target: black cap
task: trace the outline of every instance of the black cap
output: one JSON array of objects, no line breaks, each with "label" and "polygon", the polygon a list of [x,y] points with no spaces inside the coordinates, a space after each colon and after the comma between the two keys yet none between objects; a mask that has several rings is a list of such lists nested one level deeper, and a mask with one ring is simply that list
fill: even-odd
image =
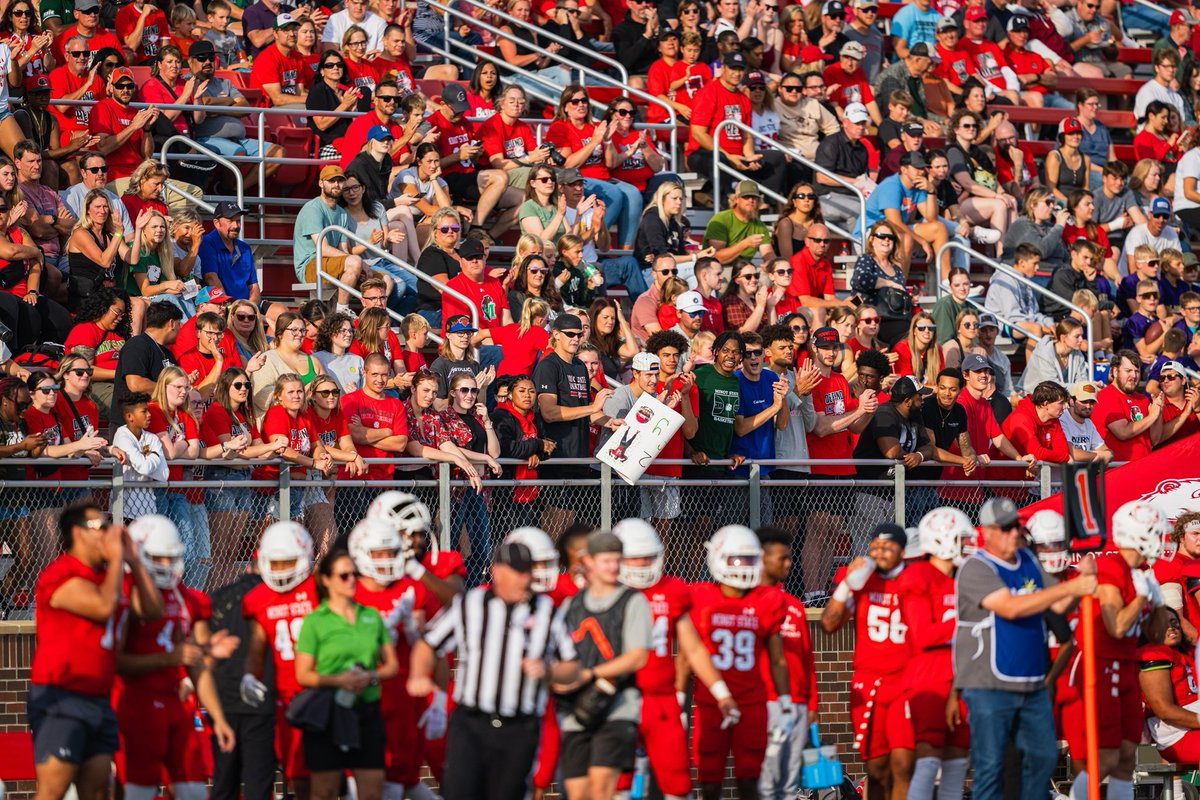
[{"label": "black cap", "polygon": [[467,97],[466,91],[461,85],[454,83],[450,83],[445,86],[442,93],[442,102],[448,106],[455,114],[462,114],[469,110],[470,106]]},{"label": "black cap", "polygon": [[188,50],[188,58],[194,58],[203,55],[215,55],[216,51],[212,42],[206,39],[199,39],[191,44]]},{"label": "black cap", "polygon": [[920,138],[924,136],[924,128],[922,124],[917,122],[910,122],[905,124],[901,128],[901,132],[915,138]]},{"label": "black cap", "polygon": [[216,204],[213,214],[214,218],[237,218],[247,213],[235,203],[231,201],[221,201]]},{"label": "black cap", "polygon": [[462,314],[450,316],[444,323],[444,332],[449,333],[472,332],[478,330],[468,315]]},{"label": "black cap", "polygon": [[910,56],[917,56],[921,57],[932,58],[932,55],[928,46],[925,42],[918,42],[910,48]]},{"label": "black cap", "polygon": [[747,72],[743,81],[748,86],[767,86],[767,80],[765,74],[759,70],[751,70]]},{"label": "black cap", "polygon": [[461,259],[476,259],[485,257],[485,249],[481,241],[471,237],[464,239],[457,252]]},{"label": "black cap", "polygon": [[889,398],[892,402],[898,403],[917,395],[927,397],[933,394],[933,390],[920,384],[911,376],[903,376],[896,381],[891,390]]},{"label": "black cap", "polygon": [[552,330],[557,331],[582,331],[583,327],[581,319],[575,314],[565,313],[556,317],[552,325]]},{"label": "black cap", "polygon": [[1021,31],[1030,31],[1029,19],[1026,16],[1018,14],[1013,14],[1010,18],[1006,26],[1008,32]]},{"label": "black cap", "polygon": [[533,568],[533,558],[530,550],[525,544],[517,542],[504,542],[496,547],[494,554],[494,563],[508,567],[522,573],[531,573]]},{"label": "black cap", "polygon": [[613,533],[606,531],[598,531],[588,535],[586,546],[588,555],[596,555],[602,553],[615,553],[619,554],[623,552],[623,546],[621,540]]},{"label": "black cap", "polygon": [[924,156],[920,151],[909,151],[902,154],[899,161],[899,166],[910,166],[919,169],[926,169],[929,165]]},{"label": "black cap", "polygon": [[839,335],[836,329],[828,326],[823,326],[812,333],[811,339],[813,346],[818,348],[825,347],[841,347],[842,343]]},{"label": "black cap", "polygon": [[746,62],[743,54],[737,51],[733,51],[725,54],[722,63],[724,67],[735,69],[740,69],[744,70],[746,67]]},{"label": "black cap", "polygon": [[893,522],[881,522],[874,527],[871,536],[871,540],[880,539],[895,542],[903,549],[907,546],[907,534],[904,528]]}]

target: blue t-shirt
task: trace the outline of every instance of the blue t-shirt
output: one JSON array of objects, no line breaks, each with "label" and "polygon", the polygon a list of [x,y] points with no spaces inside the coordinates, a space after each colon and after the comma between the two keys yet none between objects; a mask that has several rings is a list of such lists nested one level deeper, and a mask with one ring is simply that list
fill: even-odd
[{"label": "blue t-shirt", "polygon": [[892,208],[899,209],[903,222],[910,224],[917,212],[917,207],[927,199],[927,191],[918,189],[905,187],[897,173],[880,182],[867,198],[866,205],[867,223],[868,227],[885,217],[885,209]]},{"label": "blue t-shirt", "polygon": [[[329,225],[338,225],[348,230],[355,230],[356,225],[346,210],[339,205],[330,208],[319,196],[305,203],[296,219],[293,242],[293,261],[298,280],[303,281],[305,268],[309,262],[315,259],[316,248],[313,236]],[[326,242],[335,247],[339,246],[344,238],[341,233],[331,232],[326,238]]]},{"label": "blue t-shirt", "polygon": [[932,51],[936,44],[935,30],[937,24],[942,15],[931,6],[928,10],[922,11],[913,3],[907,3],[894,16],[891,23],[891,35],[904,39],[909,48],[919,42],[925,42]]},{"label": "blue t-shirt", "polygon": [[[753,381],[745,377],[741,369],[734,372],[738,381],[740,398],[737,415],[747,418],[751,418],[772,406],[775,381],[779,381],[779,375],[768,369],[763,369],[757,381]],[[751,460],[773,459],[775,455],[775,426],[773,421],[768,421],[754,430],[742,436],[734,434],[731,441],[729,451],[730,455],[742,455]],[[749,475],[749,468],[744,466],[735,471],[736,475]],[[774,468],[763,464],[761,474],[766,474]]]},{"label": "blue t-shirt", "polygon": [[249,299],[251,286],[257,284],[257,274],[251,249],[241,238],[234,240],[234,252],[230,253],[217,230],[213,228],[202,237],[198,252],[204,273],[215,273],[226,293],[234,299]]}]

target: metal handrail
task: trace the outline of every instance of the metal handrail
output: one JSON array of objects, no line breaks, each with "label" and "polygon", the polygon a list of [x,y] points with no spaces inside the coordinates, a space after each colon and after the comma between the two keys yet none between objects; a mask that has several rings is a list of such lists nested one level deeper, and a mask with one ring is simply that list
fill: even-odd
[{"label": "metal handrail", "polygon": [[[995,317],[998,321],[1003,323],[1011,328],[1019,328],[1018,323],[995,312],[986,308],[985,303],[979,301],[976,297],[968,296],[966,299],[966,303],[977,309],[982,313],[987,313]],[[1044,335],[1031,338],[1036,338],[1040,342],[1048,337]],[[1030,335],[1026,331],[1025,335]]]},{"label": "metal handrail", "polygon": [[[717,177],[717,164],[719,164],[719,138],[722,131],[737,129],[749,135],[754,139],[782,152],[813,170],[824,175],[840,185],[848,189],[858,197],[860,206],[859,225],[859,238],[855,239],[854,235],[830,223],[825,223],[832,231],[862,246],[866,240],[866,227],[865,196],[861,190],[840,176],[806,158],[798,152],[762,134],[738,120],[728,119],[717,125],[714,138],[714,170],[713,203],[715,211],[720,209],[720,186]],[[769,194],[777,198],[781,196],[767,190]],[[729,171],[739,174],[736,170],[726,167]],[[785,197],[782,202],[787,202]]]},{"label": "metal handrail", "polygon": [[[239,208],[243,208],[242,204],[244,196],[243,178],[239,168],[222,155],[204,146],[187,136],[180,134],[175,134],[164,141],[161,148],[160,157],[160,163],[166,168],[168,159],[168,152],[172,144],[183,143],[228,169],[234,174]],[[198,199],[191,195],[171,186],[169,181],[165,183],[168,188],[211,213],[215,212],[215,206],[202,199]]]},{"label": "metal handrail", "polygon": [[[938,248],[934,263],[939,263],[944,252],[948,249],[956,249],[966,254],[970,260],[977,261],[992,267],[996,271],[1001,273],[1032,289],[1038,294],[1047,298],[1076,312],[1089,323],[1083,325],[1086,336],[1087,346],[1086,354],[1089,375],[1094,375],[1094,343],[1090,316],[1080,307],[1017,272],[1011,267],[1001,262],[981,254],[961,243],[951,240]],[[940,299],[943,293],[943,284],[939,281],[936,285],[936,296]],[[1068,264],[1062,268],[1071,268]]]},{"label": "metal handrail", "polygon": [[[385,251],[358,234],[338,225],[328,225],[322,229],[318,235],[316,253],[316,285],[317,299],[322,300],[322,279],[360,298],[361,294],[357,289],[324,272],[322,261],[322,247],[328,234],[332,232],[336,232],[363,246],[369,251],[387,260],[403,270],[432,285],[440,291],[460,300],[470,313],[473,325],[478,329],[479,323],[478,311],[470,299],[456,290],[434,279],[390,253]],[[398,323],[403,322],[403,317],[385,306],[388,315]],[[440,343],[442,338],[431,330],[429,336]]]},{"label": "metal handrail", "polygon": [[[592,60],[599,61],[616,69],[620,76],[619,86],[623,88],[629,85],[629,76],[627,68],[619,62],[591,49],[532,24],[531,22],[519,19],[498,8],[493,8],[475,0],[459,0],[460,3],[480,9],[496,17],[535,33],[539,36],[585,54]],[[443,16],[445,42],[451,42],[449,17]],[[488,25],[477,18],[474,18],[480,23]],[[609,83],[614,81],[609,77]]]},{"label": "metal handrail", "polygon": [[[670,131],[671,145],[670,159],[673,171],[677,172],[677,152],[678,146],[677,115],[675,109],[663,100],[638,89],[627,86],[620,86],[625,95],[635,97],[647,103],[659,106],[667,111],[667,120],[671,127]],[[436,0],[426,0],[429,5],[440,10],[445,14],[452,14],[496,35],[508,37],[502,31],[457,9],[452,8]],[[485,52],[476,50],[476,54],[485,58],[498,66],[502,65],[507,69],[517,70],[543,84],[557,86],[546,79],[538,77],[536,73],[529,73],[521,68],[509,64],[502,59]],[[579,70],[581,74],[589,74],[602,82],[612,84],[614,79],[589,67],[570,62],[570,68]],[[556,55],[538,45],[526,44],[531,49],[556,60],[560,60]],[[450,57],[449,40],[445,46],[445,54]],[[602,106],[589,99],[590,102],[598,107]]]}]

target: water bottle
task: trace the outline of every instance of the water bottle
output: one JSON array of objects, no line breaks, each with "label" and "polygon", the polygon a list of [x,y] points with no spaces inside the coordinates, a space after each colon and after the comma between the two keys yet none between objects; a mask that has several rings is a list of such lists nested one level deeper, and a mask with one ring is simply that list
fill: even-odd
[{"label": "water bottle", "polygon": [[636,754],[634,773],[629,794],[630,800],[643,800],[648,797],[649,781],[649,773],[648,758],[643,747],[639,747]]},{"label": "water bottle", "polygon": [[[353,706],[357,698],[357,694],[344,689],[339,689],[335,694],[335,702],[340,706],[348,708]],[[360,663],[356,663],[351,667],[351,671],[357,673],[362,672],[364,668]]]}]

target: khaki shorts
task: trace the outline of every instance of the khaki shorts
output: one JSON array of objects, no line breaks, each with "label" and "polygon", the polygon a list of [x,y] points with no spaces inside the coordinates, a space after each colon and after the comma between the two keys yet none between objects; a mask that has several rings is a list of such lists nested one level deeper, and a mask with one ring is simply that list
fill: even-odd
[{"label": "khaki shorts", "polygon": [[531,169],[530,167],[518,167],[507,171],[508,186],[524,190],[528,183],[529,176]]},{"label": "khaki shorts", "polygon": [[[335,257],[323,257],[321,263],[324,273],[334,278],[340,278],[345,270],[345,265],[346,261],[349,256],[339,256]],[[315,258],[306,263],[303,269],[304,282],[311,283],[316,282],[316,260]]]}]

